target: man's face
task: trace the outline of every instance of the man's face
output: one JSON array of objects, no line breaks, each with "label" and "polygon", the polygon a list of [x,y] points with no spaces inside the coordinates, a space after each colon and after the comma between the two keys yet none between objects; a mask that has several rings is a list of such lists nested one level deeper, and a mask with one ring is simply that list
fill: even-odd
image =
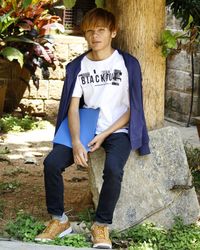
[{"label": "man's face", "polygon": [[107,27],[99,26],[98,26],[94,28],[90,28],[85,31],[85,38],[88,43],[89,47],[94,51],[102,51],[107,48],[110,48],[111,46],[112,39],[116,36],[116,31],[111,32]]}]

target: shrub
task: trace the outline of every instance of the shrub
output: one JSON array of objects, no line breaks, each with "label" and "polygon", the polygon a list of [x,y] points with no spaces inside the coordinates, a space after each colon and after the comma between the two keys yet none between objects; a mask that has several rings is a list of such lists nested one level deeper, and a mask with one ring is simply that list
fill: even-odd
[{"label": "shrub", "polygon": [[28,130],[39,128],[44,128],[45,126],[45,122],[43,121],[37,121],[32,118],[28,116],[26,116],[23,118],[18,118],[11,115],[7,115],[1,118],[0,119],[0,132],[10,132],[8,131],[22,132]]}]

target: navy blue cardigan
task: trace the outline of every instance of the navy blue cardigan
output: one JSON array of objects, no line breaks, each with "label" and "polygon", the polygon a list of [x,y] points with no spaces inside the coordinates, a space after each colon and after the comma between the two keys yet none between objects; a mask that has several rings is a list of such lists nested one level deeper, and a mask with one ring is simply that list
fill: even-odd
[{"label": "navy blue cardigan", "polygon": [[[127,53],[117,50],[123,56],[128,72],[129,85],[130,99],[130,115],[129,128],[128,132],[131,144],[132,150],[138,149],[140,155],[150,154],[149,144],[149,140],[144,114],[143,108],[142,87],[142,82],[141,69],[138,60],[134,57]],[[66,77],[63,88],[60,103],[57,120],[56,129],[57,130],[64,119],[67,115],[68,110],[73,91],[75,84],[77,76],[81,69],[81,61],[88,51],[75,59],[66,66]],[[80,108],[84,103],[83,98],[81,98],[80,103]]]}]

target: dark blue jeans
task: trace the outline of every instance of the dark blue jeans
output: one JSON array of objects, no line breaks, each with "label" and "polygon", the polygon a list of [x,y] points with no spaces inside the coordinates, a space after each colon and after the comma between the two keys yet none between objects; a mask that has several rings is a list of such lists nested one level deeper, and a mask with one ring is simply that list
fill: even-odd
[{"label": "dark blue jeans", "polygon": [[[113,213],[120,194],[122,178],[123,178],[123,169],[131,151],[131,147],[129,139],[128,134],[124,133],[113,133],[105,139],[102,145],[105,151],[106,156],[103,173],[103,182],[99,198],[98,207],[97,206],[95,221],[102,223],[112,224]],[[64,145],[56,144],[53,149],[44,160],[44,171],[45,183],[46,197],[47,209],[50,214],[57,215],[62,215],[64,211],[64,200],[63,202],[64,190],[62,172],[74,162],[73,157],[72,149]]]}]

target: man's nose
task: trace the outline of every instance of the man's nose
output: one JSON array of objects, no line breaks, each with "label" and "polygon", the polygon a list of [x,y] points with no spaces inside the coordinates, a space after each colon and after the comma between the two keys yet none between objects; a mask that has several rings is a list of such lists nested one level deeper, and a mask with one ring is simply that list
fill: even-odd
[{"label": "man's nose", "polygon": [[93,30],[92,33],[93,36],[98,36],[99,34],[98,30]]}]

